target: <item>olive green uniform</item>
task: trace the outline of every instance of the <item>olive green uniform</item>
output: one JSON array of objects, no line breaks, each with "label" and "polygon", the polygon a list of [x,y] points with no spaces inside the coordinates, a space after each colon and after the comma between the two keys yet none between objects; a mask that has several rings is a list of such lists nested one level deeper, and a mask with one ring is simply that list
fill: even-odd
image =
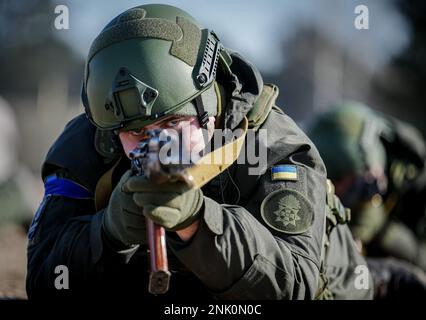
[{"label": "olive green uniform", "polygon": [[[367,299],[372,297],[373,284],[366,289],[355,288],[356,278],[355,267],[367,264],[357,251],[348,227],[344,224],[333,225],[326,217],[327,209],[326,169],[314,145],[287,115],[273,105],[278,91],[274,86],[263,86],[259,73],[238,55],[234,54],[232,68],[240,88],[239,94],[229,98],[226,105],[235,105],[240,112],[235,114],[234,121],[238,122],[244,115],[248,116],[252,130],[256,130],[255,144],[267,147],[267,165],[261,168],[261,175],[248,175],[248,169],[257,165],[235,163],[203,188],[204,199],[198,231],[188,243],[183,242],[172,232],[167,232],[167,240],[170,269],[172,273],[170,289],[164,298],[201,299],[216,297],[222,299],[312,299],[318,296],[340,299]],[[145,299],[153,298],[147,293],[148,273],[148,258],[146,244],[120,253],[106,242],[101,223],[104,210],[95,208],[94,197],[96,186],[100,178],[115,162],[98,153],[96,129],[82,114],[70,122],[48,153],[43,169],[47,192],[34,221],[28,249],[28,267],[27,290],[30,298],[39,298],[48,295],[106,295],[122,297],[135,292]],[[70,290],[54,290],[54,282],[56,275],[53,270],[58,265],[65,265],[69,268]],[[73,192],[59,188],[48,187],[53,174],[62,179],[76,181],[86,192]],[[279,164],[291,166],[297,173],[291,178],[273,178],[272,171]],[[124,158],[113,172],[114,185],[131,164]],[[259,133],[261,129],[267,130],[266,138]],[[279,221],[280,214],[288,220]],[[331,230],[329,238],[325,229]],[[292,211],[286,211],[291,206]]]}]

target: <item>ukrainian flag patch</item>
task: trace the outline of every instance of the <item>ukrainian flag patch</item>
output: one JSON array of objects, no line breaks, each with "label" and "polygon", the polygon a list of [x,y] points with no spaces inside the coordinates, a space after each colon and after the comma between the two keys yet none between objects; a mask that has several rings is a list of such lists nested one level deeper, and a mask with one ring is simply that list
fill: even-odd
[{"label": "ukrainian flag patch", "polygon": [[297,181],[298,180],[298,176],[297,167],[294,165],[276,165],[271,168],[271,175],[272,181],[281,180],[293,181]]}]

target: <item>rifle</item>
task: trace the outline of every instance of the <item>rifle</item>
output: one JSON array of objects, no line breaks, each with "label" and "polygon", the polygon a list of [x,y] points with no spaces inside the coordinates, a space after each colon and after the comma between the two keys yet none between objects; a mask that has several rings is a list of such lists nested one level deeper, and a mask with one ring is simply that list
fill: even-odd
[{"label": "rifle", "polygon": [[[233,141],[217,149],[201,158],[197,163],[181,164],[180,161],[171,161],[171,164],[166,165],[162,164],[159,158],[160,149],[167,143],[178,143],[178,138],[172,135],[168,135],[166,129],[159,129],[147,130],[143,138],[138,145],[129,155],[131,161],[132,171],[134,175],[144,175],[153,183],[159,184],[169,182],[181,181],[187,184],[189,188],[200,188],[229,167],[231,163],[236,160],[241,150],[248,127],[248,122],[245,117],[240,126],[243,130],[243,133]],[[167,293],[169,286],[171,273],[168,269],[168,264],[165,232],[164,228],[156,224],[151,219],[146,219],[148,244],[149,248],[150,262],[150,271],[148,291],[154,295]],[[224,163],[214,164],[213,159],[224,159],[226,154],[233,154],[232,161],[228,163]],[[172,138],[167,141],[160,139],[160,133]]]},{"label": "rifle", "polygon": [[[172,141],[166,142],[160,140],[161,129],[156,129],[152,130],[148,130],[143,138],[135,149],[130,152],[129,156],[131,160],[133,175],[145,175],[152,183],[159,184],[169,181],[174,181],[180,178],[179,174],[182,169],[175,166],[165,166],[160,162],[159,155],[160,149],[167,143],[176,143],[172,136]],[[168,291],[171,275],[168,269],[168,265],[167,252],[164,228],[156,224],[151,220],[147,218],[146,220],[147,234],[150,257],[150,271],[148,291],[153,294],[163,294]]]}]

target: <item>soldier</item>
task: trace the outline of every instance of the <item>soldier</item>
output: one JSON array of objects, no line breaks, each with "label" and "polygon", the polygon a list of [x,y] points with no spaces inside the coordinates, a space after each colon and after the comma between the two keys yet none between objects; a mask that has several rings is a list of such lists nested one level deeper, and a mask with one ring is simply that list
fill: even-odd
[{"label": "soldier", "polygon": [[410,125],[374,111],[358,103],[349,102],[338,106],[314,119],[308,131],[310,136],[317,147],[326,165],[328,174],[335,185],[337,194],[341,199],[343,204],[352,209],[351,229],[355,238],[362,243],[364,253],[369,256],[390,256],[408,261],[426,271],[426,234],[425,230],[426,188],[426,172],[425,168],[426,150],[424,141],[420,133]]},{"label": "soldier", "polygon": [[[348,215],[333,192],[332,184],[327,184],[325,167],[315,147],[291,119],[274,104],[279,91],[276,86],[264,84],[257,69],[238,54],[223,47],[214,32],[203,28],[183,10],[165,5],[143,5],[125,11],[110,22],[93,42],[87,60],[82,96],[87,117],[81,115],[72,120],[48,152],[42,171],[46,191],[29,233],[27,290],[30,298],[71,293],[94,296],[116,294],[152,298],[148,293],[148,261],[146,231],[146,217],[166,228],[169,268],[172,273],[169,291],[163,297],[194,299],[218,298],[223,299],[370,299],[373,293],[368,272],[364,286],[357,286],[355,268],[367,264],[356,248],[346,222]],[[191,146],[211,137],[209,133],[204,140],[202,127],[211,132],[214,127],[234,131],[246,125],[253,134],[251,141],[247,133],[245,140],[266,152],[267,162],[260,167],[260,174],[250,174],[255,165],[236,161],[202,188],[182,189],[182,183],[170,181],[156,186],[145,177],[132,175],[128,156],[149,129],[176,129],[179,133],[189,129]],[[66,266],[69,272],[69,290],[55,290],[55,268],[58,264]]]}]

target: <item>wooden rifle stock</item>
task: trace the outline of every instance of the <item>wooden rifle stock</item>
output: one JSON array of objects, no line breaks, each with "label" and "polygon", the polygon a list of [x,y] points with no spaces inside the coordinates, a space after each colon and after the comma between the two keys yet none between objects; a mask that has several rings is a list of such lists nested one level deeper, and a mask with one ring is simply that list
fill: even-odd
[{"label": "wooden rifle stock", "polygon": [[149,287],[148,288],[149,292],[156,295],[159,294],[163,294],[167,292],[169,288],[170,277],[171,275],[168,269],[168,264],[166,243],[165,232],[164,228],[156,224],[151,219],[146,219],[147,233],[149,247],[150,265]]}]

